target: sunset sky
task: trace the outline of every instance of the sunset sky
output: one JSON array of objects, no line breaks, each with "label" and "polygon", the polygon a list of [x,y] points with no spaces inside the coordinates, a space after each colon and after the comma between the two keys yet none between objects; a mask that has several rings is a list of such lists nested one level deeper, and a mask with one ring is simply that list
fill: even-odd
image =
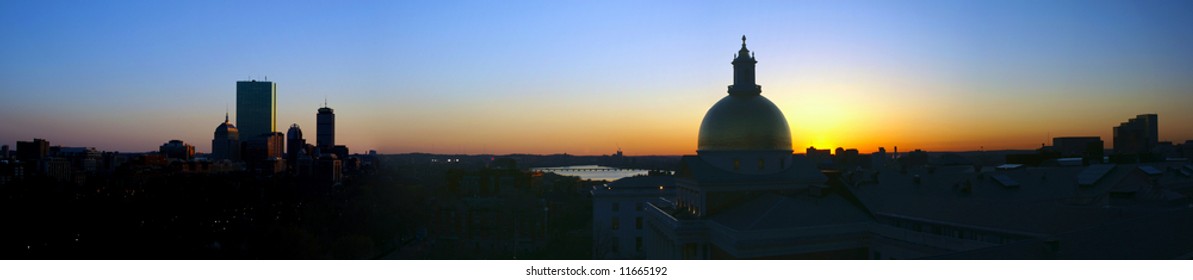
[{"label": "sunset sky", "polygon": [[1159,113],[1160,141],[1185,142],[1193,137],[1193,1],[645,1],[377,1],[16,1],[0,1],[0,145],[44,137],[53,145],[95,147],[101,150],[134,152],[154,150],[169,139],[181,139],[208,153],[214,130],[228,110],[235,114],[235,81],[266,78],[277,83],[278,130],[297,123],[313,143],[316,110],[326,99],[337,115],[337,140],[354,152],[513,153],[610,154],[620,147],[629,155],[694,153],[701,118],[732,82],[732,60],[744,33],[757,57],[757,82],[789,119],[795,149],[852,147],[868,153],[880,147],[929,150],[1032,149],[1056,136],[1100,136],[1111,146],[1111,128],[1138,114]]}]

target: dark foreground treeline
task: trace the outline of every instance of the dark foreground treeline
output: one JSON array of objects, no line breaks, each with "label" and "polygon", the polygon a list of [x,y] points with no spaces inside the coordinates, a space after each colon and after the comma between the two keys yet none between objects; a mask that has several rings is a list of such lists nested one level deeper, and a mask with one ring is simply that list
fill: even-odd
[{"label": "dark foreground treeline", "polygon": [[34,177],[0,187],[0,257],[10,259],[357,259],[374,258],[414,238],[417,223],[426,223],[415,201],[421,196],[421,188],[403,183],[384,170],[375,174],[364,174],[338,185],[285,176],[261,178],[245,174],[191,175],[178,173],[116,174],[108,178],[95,179],[82,185],[56,182],[51,179]]},{"label": "dark foreground treeline", "polygon": [[60,182],[46,176],[32,176],[0,186],[0,259],[541,259],[582,259],[591,257],[591,201],[585,189],[600,182],[582,182],[577,178],[527,173],[516,169],[494,169],[482,164],[431,164],[387,158],[381,167],[347,176],[344,182],[336,184],[287,175],[263,177],[246,173],[188,174],[175,171],[122,169],[109,175],[89,178],[86,183]]}]

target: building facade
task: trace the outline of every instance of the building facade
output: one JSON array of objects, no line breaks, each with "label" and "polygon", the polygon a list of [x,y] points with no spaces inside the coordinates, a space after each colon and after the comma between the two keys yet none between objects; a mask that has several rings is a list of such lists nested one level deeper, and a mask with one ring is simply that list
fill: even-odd
[{"label": "building facade", "polygon": [[43,139],[35,139],[32,141],[18,141],[16,145],[16,159],[24,161],[35,161],[46,157],[49,151],[49,142]]},{"label": "building facade", "polygon": [[260,172],[264,174],[273,174],[283,172],[286,168],[284,154],[285,154],[284,147],[285,136],[279,132],[274,132],[248,140],[243,142],[244,149],[242,156],[249,169]]},{"label": "building facade", "polygon": [[226,113],[225,121],[216,128],[213,136],[211,160],[216,161],[223,160],[236,161],[240,160],[241,145],[240,142],[239,131],[234,124],[231,123]]},{"label": "building facade", "polygon": [[646,259],[646,236],[649,232],[646,226],[647,210],[650,203],[661,203],[660,197],[673,197],[676,190],[676,184],[673,176],[637,176],[620,179],[602,186],[595,186],[591,192],[593,197],[593,246],[592,250],[594,259]]},{"label": "building facade", "polygon": [[1053,138],[1053,149],[1063,157],[1080,157],[1085,158],[1087,162],[1096,163],[1102,162],[1105,148],[1103,142],[1100,137],[1094,136],[1088,136],[1084,137],[1059,137]]},{"label": "building facade", "polygon": [[335,117],[334,110],[326,106],[318,109],[317,118],[317,133],[316,146],[325,153],[331,151],[332,148],[336,146],[335,141]]},{"label": "building facade", "polygon": [[268,137],[268,134],[276,131],[276,86],[273,82],[252,80],[250,81],[237,81],[237,102],[236,106],[237,118],[237,124],[241,140],[246,141],[258,137]]},{"label": "building facade", "polygon": [[185,161],[193,160],[195,152],[194,146],[186,143],[180,140],[171,140],[159,147],[159,152],[167,158],[170,159],[175,159]]},{"label": "building facade", "polygon": [[1152,152],[1158,141],[1158,115],[1154,114],[1141,114],[1113,128],[1113,149],[1115,154],[1124,155],[1142,155]]},{"label": "building facade", "polygon": [[293,170],[297,167],[297,164],[300,157],[306,157],[309,153],[305,151],[307,145],[300,128],[297,124],[292,124],[286,134],[286,151],[285,155],[289,168]]}]

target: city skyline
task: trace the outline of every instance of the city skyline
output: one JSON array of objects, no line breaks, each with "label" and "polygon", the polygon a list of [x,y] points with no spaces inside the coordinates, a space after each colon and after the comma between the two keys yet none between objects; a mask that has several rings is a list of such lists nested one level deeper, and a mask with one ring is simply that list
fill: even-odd
[{"label": "city skyline", "polygon": [[[787,117],[794,149],[847,147],[871,153],[879,147],[937,151],[1033,149],[1060,136],[1100,136],[1110,148],[1112,127],[1137,114],[1160,114],[1158,141],[1193,140],[1193,78],[1193,34],[1190,2],[917,3],[899,4],[874,2],[820,3],[588,3],[568,5],[524,2],[508,4],[328,3],[302,5],[178,3],[103,4],[3,3],[0,37],[13,44],[1,47],[0,89],[6,102],[0,105],[0,139],[5,145],[40,137],[60,146],[86,146],[126,152],[150,151],[170,138],[198,144],[196,152],[211,153],[211,129],[236,101],[235,80],[270,80],[277,84],[277,124],[316,128],[314,112],[325,102],[339,113],[336,141],[357,151],[455,153],[609,154],[621,147],[631,154],[681,155],[694,153],[698,121],[708,107],[725,94],[736,37],[746,34],[759,61],[757,82]],[[268,8],[273,14],[252,13]]]}]

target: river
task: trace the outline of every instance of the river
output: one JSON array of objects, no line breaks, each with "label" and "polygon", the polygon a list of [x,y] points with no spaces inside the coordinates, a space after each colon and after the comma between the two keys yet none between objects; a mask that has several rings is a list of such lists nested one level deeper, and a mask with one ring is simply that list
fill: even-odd
[{"label": "river", "polygon": [[597,165],[578,165],[576,166],[544,167],[531,168],[530,171],[537,171],[550,172],[566,176],[576,176],[586,180],[600,180],[613,181],[622,178],[648,174],[649,170],[639,169],[619,169],[614,167],[610,167]]}]

